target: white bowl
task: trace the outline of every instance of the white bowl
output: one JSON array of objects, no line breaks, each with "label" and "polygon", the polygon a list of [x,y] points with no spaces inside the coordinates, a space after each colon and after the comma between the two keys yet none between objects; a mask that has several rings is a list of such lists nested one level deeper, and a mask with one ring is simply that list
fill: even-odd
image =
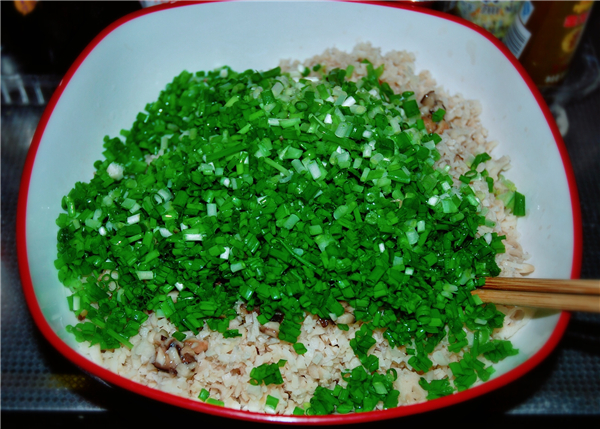
[{"label": "white bowl", "polygon": [[405,50],[416,53],[417,70],[427,69],[447,91],[482,101],[482,123],[489,131],[489,138],[501,142],[495,153],[510,155],[513,166],[508,175],[527,197],[528,215],[519,221],[523,247],[532,255],[536,278],[577,278],[581,262],[581,226],[575,182],[564,144],[548,109],[526,73],[506,49],[488,33],[460,19],[432,11],[367,4],[335,2],[317,3],[228,2],[191,5],[172,5],[147,9],[127,16],[108,27],[83,52],[65,76],[40,121],[25,166],[19,198],[17,234],[19,259],[25,296],[36,323],[47,339],[65,356],[86,371],[113,384],[157,400],[206,413],[249,420],[291,423],[343,423],[378,420],[418,413],[458,403],[504,385],[526,373],[550,353],[562,335],[568,320],[568,313],[544,312],[519,332],[513,341],[521,353],[500,363],[491,381],[453,395],[424,403],[384,411],[320,417],[277,416],[231,410],[171,395],[137,384],[96,365],[76,351],[77,343],[64,327],[77,322],[67,306],[67,289],[59,282],[53,262],[56,257],[56,219],[61,211],[60,202],[76,182],[91,180],[94,161],[101,159],[103,136],[114,136],[131,126],[137,113],[154,100],[169,81],[183,70],[210,70],[226,64],[239,71],[250,68],[265,70],[276,66],[281,58],[305,59],[333,46],[350,52],[357,42],[370,42],[384,51]]}]

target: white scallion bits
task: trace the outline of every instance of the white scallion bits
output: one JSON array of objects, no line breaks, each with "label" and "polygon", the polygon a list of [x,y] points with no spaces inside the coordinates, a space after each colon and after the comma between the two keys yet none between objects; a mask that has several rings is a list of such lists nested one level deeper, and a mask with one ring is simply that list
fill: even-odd
[{"label": "white scallion bits", "polygon": [[120,181],[124,177],[123,172],[124,174],[124,169],[122,165],[113,162],[113,163],[109,164],[107,171],[108,175],[114,180]]},{"label": "white scallion bits", "polygon": [[137,214],[127,217],[127,224],[131,225],[139,222],[141,218],[141,216],[140,214]]}]

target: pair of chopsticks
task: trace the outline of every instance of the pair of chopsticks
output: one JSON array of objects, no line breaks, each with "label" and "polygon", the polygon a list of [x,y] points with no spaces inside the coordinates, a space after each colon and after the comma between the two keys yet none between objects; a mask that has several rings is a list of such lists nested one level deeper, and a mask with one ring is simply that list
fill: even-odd
[{"label": "pair of chopsticks", "polygon": [[570,311],[579,311],[600,313],[600,280],[576,279],[549,279],[515,278],[496,277],[487,279],[484,286],[472,292],[472,294],[477,294],[483,302],[506,305],[510,305],[539,308],[545,308]]}]

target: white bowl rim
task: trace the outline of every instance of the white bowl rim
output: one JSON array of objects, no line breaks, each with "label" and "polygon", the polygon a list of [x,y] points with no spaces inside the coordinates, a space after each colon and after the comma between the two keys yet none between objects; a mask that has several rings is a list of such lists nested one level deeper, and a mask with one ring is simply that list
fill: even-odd
[{"label": "white bowl rim", "polygon": [[[112,384],[164,403],[208,414],[250,421],[289,424],[341,424],[369,422],[417,414],[442,408],[469,400],[497,389],[521,377],[542,362],[558,344],[568,324],[570,313],[562,312],[552,333],[544,345],[531,357],[513,369],[487,382],[449,396],[417,404],[407,405],[385,410],[341,415],[313,416],[284,416],[237,410],[216,406],[170,394],[145,386],[116,374],[83,357],[63,341],[49,325],[42,312],[36,297],[30,272],[27,251],[27,232],[26,217],[29,185],[38,148],[48,122],[59,99],[75,73],[86,58],[103,39],[119,27],[139,17],[169,9],[189,6],[189,5],[215,2],[181,2],[158,5],[131,13],[114,22],[97,35],[77,58],[65,75],[49,102],[41,118],[32,140],[22,173],[17,210],[16,230],[18,262],[25,299],[36,324],[46,339],[65,357],[88,373]],[[405,4],[375,1],[357,1],[378,7],[390,7],[430,15],[462,25],[486,38],[500,50],[518,72],[528,87],[540,108],[556,142],[567,178],[571,202],[573,221],[573,255],[571,271],[571,278],[579,278],[582,260],[582,230],[579,200],[575,178],[567,150],[552,114],[534,83],[519,62],[501,42],[485,30],[461,18],[433,10]]]}]

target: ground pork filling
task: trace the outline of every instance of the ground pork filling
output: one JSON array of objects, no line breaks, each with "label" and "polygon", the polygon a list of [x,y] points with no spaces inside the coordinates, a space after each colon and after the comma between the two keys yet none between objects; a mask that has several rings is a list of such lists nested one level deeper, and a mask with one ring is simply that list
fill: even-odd
[{"label": "ground pork filling", "polygon": [[[240,337],[224,338],[222,334],[210,330],[207,326],[194,337],[193,332],[185,332],[187,339],[181,342],[172,337],[177,328],[167,320],[152,313],[136,335],[129,340],[135,346],[130,350],[124,347],[110,351],[101,351],[98,345],[81,349],[94,361],[114,372],[139,383],[167,392],[196,400],[204,388],[210,393],[210,397],[223,402],[224,406],[232,409],[283,414],[292,414],[296,407],[304,408],[318,385],[332,390],[336,384],[346,385],[340,374],[361,364],[349,344],[360,325],[354,322],[352,308],[345,306],[346,312],[337,321],[349,325],[349,331],[342,331],[337,326],[312,315],[306,316],[298,341],[304,344],[308,351],[298,356],[292,345],[277,338],[279,323],[273,321],[261,326],[255,312],[249,312],[238,302],[238,316],[230,323],[230,329],[239,329]],[[483,151],[490,153],[497,143],[487,140],[487,133],[478,119],[482,108],[477,101],[466,100],[460,95],[450,95],[435,82],[428,71],[415,72],[414,57],[411,53],[394,51],[385,54],[368,44],[359,44],[349,53],[331,49],[302,63],[284,60],[281,64],[283,70],[292,72],[319,64],[327,69],[354,66],[353,79],[358,79],[367,73],[363,58],[375,65],[385,65],[381,80],[388,82],[395,92],[415,91],[428,132],[436,131],[443,139],[436,147],[442,156],[438,163],[450,165],[455,181],[470,168],[464,163]],[[449,353],[447,341],[442,341],[429,356],[434,368],[426,374],[419,374],[409,366],[405,347],[391,348],[379,329],[372,334],[377,342],[369,352],[379,358],[381,371],[394,368],[398,375],[393,387],[400,392],[399,406],[426,401],[427,394],[417,382],[422,377],[429,381],[453,376],[447,364],[460,360],[462,353]],[[502,201],[490,194],[484,181],[475,181],[472,185],[487,212],[485,217],[496,224],[493,228],[480,226],[480,234],[495,232],[505,236],[506,252],[497,256],[497,262],[502,271],[501,276],[516,277],[530,274],[534,267],[524,262],[528,257],[519,244],[515,216],[504,208]],[[493,338],[508,339],[532,318],[533,313],[531,309],[497,306],[505,315],[504,327],[494,331]],[[263,363],[275,363],[282,359],[287,363],[280,369],[284,382],[280,385],[254,385],[250,383],[250,371]],[[493,179],[511,166],[507,156],[486,162],[486,168]],[[430,114],[440,107],[446,110],[445,119],[439,123],[432,122]],[[276,409],[264,408],[268,395],[279,399]],[[487,365],[492,364],[480,356]]]}]

